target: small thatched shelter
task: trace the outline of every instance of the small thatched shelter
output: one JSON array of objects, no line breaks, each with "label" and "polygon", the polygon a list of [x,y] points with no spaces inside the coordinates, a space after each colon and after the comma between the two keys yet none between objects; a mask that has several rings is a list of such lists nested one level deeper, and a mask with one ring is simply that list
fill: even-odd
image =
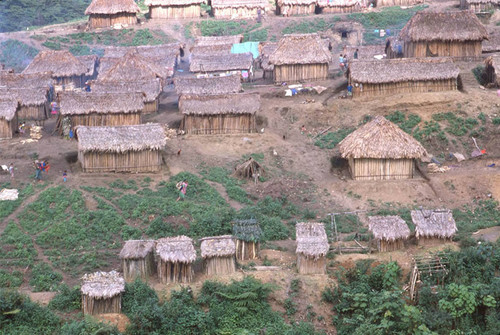
[{"label": "small thatched shelter", "polygon": [[204,268],[207,275],[224,275],[232,273],[236,271],[235,257],[236,247],[231,235],[225,235],[221,236],[201,238],[201,255],[204,260]]},{"label": "small thatched shelter", "polygon": [[496,56],[489,56],[485,61],[485,74],[488,85],[489,84],[493,86],[498,87],[500,86],[500,78],[499,74],[500,68],[500,59]]},{"label": "small thatched shelter", "polygon": [[88,82],[87,81],[96,79],[97,75],[97,69],[99,64],[98,60],[99,60],[98,56],[94,55],[87,55],[83,56],[76,56],[76,57],[88,70],[86,74],[85,72],[84,78],[84,82]]},{"label": "small thatched shelter", "polygon": [[50,72],[55,82],[55,90],[71,90],[83,87],[85,76],[89,71],[86,65],[85,65],[68,51],[67,50],[51,51],[41,51],[24,70],[22,74],[33,74]]},{"label": "small thatched shelter", "polygon": [[276,49],[269,57],[269,62],[274,65],[273,77],[275,83],[290,82],[294,82],[310,80],[322,80],[327,79],[329,63],[332,58],[330,51],[326,48],[326,44],[323,42],[318,34],[290,34],[281,38]]},{"label": "small thatched shelter", "polygon": [[0,139],[11,139],[16,131],[17,131],[18,125],[17,113],[16,112],[18,108],[18,101],[14,99],[8,99],[4,100],[0,100]]},{"label": "small thatched shelter", "polygon": [[179,109],[183,115],[183,119],[180,127],[188,134],[220,134],[251,133],[256,131],[256,114],[260,107],[260,96],[257,94],[228,94],[215,96],[199,95],[184,95],[179,98]]},{"label": "small thatched shelter", "polygon": [[[473,13],[468,11],[444,12],[436,12],[422,11],[416,13],[399,33],[398,37],[404,57],[452,57],[462,59],[473,59],[481,56],[482,51],[481,42],[489,37],[486,29],[479,20]],[[387,57],[391,57],[390,52]]]},{"label": "small thatched shelter", "polygon": [[404,248],[404,240],[408,239],[410,235],[410,229],[404,220],[399,216],[372,216],[368,217],[369,229],[377,241],[377,247],[380,252],[388,252],[398,250]]},{"label": "small thatched shelter", "polygon": [[151,19],[172,19],[195,18],[199,18],[201,15],[201,4],[205,2],[205,0],[146,0],[145,5],[149,7],[149,15]]},{"label": "small thatched shelter", "polygon": [[11,88],[5,89],[0,86],[0,100],[16,99],[19,103],[19,107],[17,115],[19,121],[32,120],[39,121],[46,120],[49,107],[49,103],[46,89],[40,88]]},{"label": "small thatched shelter", "polygon": [[134,125],[141,123],[141,115],[144,108],[144,96],[140,93],[100,93],[66,92],[59,95],[60,103],[60,111],[58,123],[58,127],[61,131],[62,119],[66,117],[70,118],[72,128],[79,126],[111,126]]},{"label": "small thatched shelter", "polygon": [[157,241],[156,249],[156,253],[159,259],[158,262],[158,274],[159,280],[163,283],[188,283],[192,281],[194,272],[192,266],[196,258],[196,252],[191,238],[184,236],[179,236],[175,237],[163,238]]},{"label": "small thatched shelter", "polygon": [[206,46],[221,45],[225,45],[229,44],[230,45],[240,43],[242,42],[244,37],[241,33],[237,35],[233,35],[213,36],[201,36],[195,39],[195,41],[194,45],[197,46]]},{"label": "small thatched shelter", "polygon": [[259,162],[258,162],[252,157],[249,158],[249,159],[235,167],[234,175],[241,178],[250,179],[255,179],[261,176],[265,176],[265,171]]},{"label": "small thatched shelter", "polygon": [[268,5],[268,1],[264,0],[211,0],[212,13],[215,18],[232,19],[236,19],[257,18],[260,12],[263,15]]},{"label": "small thatched shelter", "polygon": [[126,25],[132,25],[137,23],[137,14],[141,10],[134,0],[92,0],[92,1],[85,11],[85,15],[89,15],[89,25],[91,29],[98,28],[103,28],[113,26],[117,24]]},{"label": "small thatched shelter", "polygon": [[300,274],[326,274],[326,255],[329,250],[329,245],[325,229],[323,223],[304,222],[296,224],[296,235],[297,247],[296,251],[297,257],[297,266]]},{"label": "small thatched shelter", "polygon": [[471,11],[474,13],[478,14],[492,12],[500,7],[500,2],[497,0],[461,0],[462,3],[463,1],[464,8],[462,9],[466,9]]},{"label": "small thatched shelter", "polygon": [[405,132],[395,124],[389,121],[382,116],[376,116],[375,118],[347,136],[346,138],[339,143],[339,148],[342,158],[348,159],[351,176],[355,180],[377,180],[400,179],[408,179],[413,178],[415,161],[428,155],[424,147],[410,135]]},{"label": "small thatched shelter", "polygon": [[359,0],[318,0],[317,6],[319,10],[319,12],[324,14],[329,13],[346,13],[359,12],[361,9],[361,4]]},{"label": "small thatched shelter", "polygon": [[233,227],[233,235],[236,240],[236,256],[237,260],[246,260],[258,258],[258,256],[260,249],[260,242],[262,234],[262,231],[256,219],[249,219],[247,220],[235,220]]},{"label": "small thatched shelter", "polygon": [[360,60],[350,62],[348,73],[348,81],[353,87],[352,92],[353,98],[360,97],[383,95],[387,96],[402,93],[419,93],[457,90],[461,84],[460,79],[460,70],[450,58],[404,58],[400,59],[390,59],[366,61]]},{"label": "small thatched shelter", "polygon": [[133,281],[137,278],[141,278],[143,281],[149,279],[156,271],[154,253],[155,241],[151,240],[127,240],[125,243],[120,253],[120,260],[121,258],[124,277],[127,282]]},{"label": "small thatched shelter", "polygon": [[493,29],[489,31],[488,39],[487,40],[483,40],[482,45],[482,52],[483,54],[488,53],[495,53],[500,52],[500,29]]},{"label": "small thatched shelter", "polygon": [[273,77],[274,65],[269,62],[269,58],[271,54],[275,51],[278,46],[278,43],[271,42],[267,42],[265,43],[261,43],[259,46],[259,53],[260,55],[258,60],[260,63],[260,68],[262,69],[263,73],[263,78],[266,79],[273,79]]},{"label": "small thatched shelter", "polygon": [[317,0],[277,0],[276,5],[276,15],[288,16],[310,14],[314,14],[316,9]]},{"label": "small thatched shelter", "polygon": [[451,240],[457,231],[456,224],[452,214],[451,210],[445,209],[428,210],[420,209],[411,211],[412,221],[415,227],[416,238],[419,240],[419,244],[430,242],[440,243],[444,240]]},{"label": "small thatched shelter", "polygon": [[188,77],[177,77],[174,81],[176,91],[179,96],[188,95],[221,95],[241,92],[242,88],[240,77],[236,74],[231,76],[211,77],[202,78]]},{"label": "small thatched shelter", "polygon": [[199,75],[206,75],[210,74],[215,75],[239,74],[243,80],[249,80],[253,75],[253,57],[251,53],[243,53],[239,54],[215,55],[192,55],[189,71]]},{"label": "small thatched shelter", "polygon": [[161,151],[166,144],[166,140],[164,128],[158,124],[143,124],[132,126],[104,127],[90,127],[80,126],[75,130],[78,138],[78,159],[82,166],[83,172],[157,172],[161,169],[162,161]]},{"label": "small thatched shelter", "polygon": [[83,282],[81,288],[82,300],[83,315],[92,315],[108,313],[121,313],[121,298],[122,294],[125,290],[125,280],[115,271],[110,272],[97,272],[90,274],[85,274],[82,278]]},{"label": "small thatched shelter", "polygon": [[152,79],[152,80],[120,82],[106,81],[94,81],[90,83],[92,92],[99,93],[139,93],[143,95],[144,107],[142,111],[143,114],[154,113],[158,112],[160,96],[162,89],[160,79]]}]

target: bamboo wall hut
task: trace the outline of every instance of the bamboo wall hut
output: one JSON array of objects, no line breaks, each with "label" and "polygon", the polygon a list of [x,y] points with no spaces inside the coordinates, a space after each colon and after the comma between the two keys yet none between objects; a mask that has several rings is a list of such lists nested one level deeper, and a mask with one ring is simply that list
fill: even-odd
[{"label": "bamboo wall hut", "polygon": [[329,13],[348,13],[357,12],[361,11],[361,5],[359,0],[318,0],[317,6],[320,12],[324,14]]},{"label": "bamboo wall hut", "polygon": [[276,5],[276,14],[279,15],[286,16],[301,15],[314,14],[316,10],[316,6],[317,0],[277,0]]},{"label": "bamboo wall hut", "polygon": [[434,243],[441,243],[445,240],[451,240],[457,231],[456,224],[451,211],[447,209],[442,209],[428,210],[420,209],[411,211],[412,222],[415,226],[416,237],[420,244],[429,242]]},{"label": "bamboo wall hut", "polygon": [[233,225],[233,235],[236,240],[236,256],[237,260],[247,260],[259,258],[258,257],[260,249],[260,242],[262,234],[262,231],[256,219],[249,219],[247,220],[236,220]]},{"label": "bamboo wall hut", "polygon": [[76,57],[88,70],[84,75],[83,81],[85,82],[96,79],[97,75],[98,61],[98,57],[95,55],[87,55],[83,56],[76,56]]},{"label": "bamboo wall hut", "polygon": [[7,99],[3,100],[0,100],[0,139],[12,139],[13,135],[17,130],[18,126],[17,113],[16,113],[18,106],[18,102],[14,99]]},{"label": "bamboo wall hut", "polygon": [[272,53],[277,49],[278,45],[278,43],[268,42],[259,45],[260,51],[259,53],[260,55],[258,60],[260,64],[260,68],[262,69],[263,73],[263,78],[266,79],[273,79],[273,77],[274,65],[269,62],[269,58]]},{"label": "bamboo wall hut", "polygon": [[149,240],[127,240],[125,243],[119,255],[121,260],[124,278],[127,282],[131,282],[138,278],[145,280],[149,279],[156,271],[155,264],[154,253],[155,241]]},{"label": "bamboo wall hut", "polygon": [[[473,13],[468,11],[446,12],[436,12],[422,11],[416,13],[399,33],[398,38],[402,45],[403,55],[408,58],[415,57],[452,57],[460,59],[474,59],[481,56],[482,51],[481,42],[488,38],[488,32],[479,20]],[[388,53],[388,57],[392,56]]]},{"label": "bamboo wall hut", "polygon": [[339,144],[339,148],[341,157],[348,160],[350,173],[354,180],[374,180],[407,179],[413,178],[415,160],[420,159],[428,155],[424,147],[416,140],[393,123],[389,121],[382,116],[376,116],[373,120],[362,126],[350,134],[343,140]]},{"label": "bamboo wall hut", "polygon": [[244,53],[240,54],[214,55],[193,55],[191,59],[189,70],[199,76],[217,75],[238,74],[241,76],[242,80],[249,80],[253,75],[253,57],[251,53]]},{"label": "bamboo wall hut", "polygon": [[195,39],[195,41],[194,45],[197,46],[203,46],[226,45],[230,45],[240,43],[242,43],[244,37],[241,33],[237,35],[233,35],[213,36],[201,36]]},{"label": "bamboo wall hut", "polygon": [[125,280],[115,271],[110,272],[97,272],[90,274],[85,274],[82,278],[83,282],[81,288],[82,300],[83,315],[94,315],[108,313],[121,313],[121,300],[122,294],[125,290]]},{"label": "bamboo wall hut", "polygon": [[256,128],[256,114],[260,107],[260,96],[257,94],[229,94],[225,95],[210,96],[194,95],[184,95],[179,98],[179,109],[183,115],[183,119],[181,123],[181,128],[188,134],[227,134],[250,133],[255,132]]},{"label": "bamboo wall hut", "polygon": [[236,247],[231,235],[225,235],[221,236],[201,238],[201,255],[204,260],[204,267],[206,275],[225,275],[230,274],[236,271],[235,257]]},{"label": "bamboo wall hut", "polygon": [[269,3],[265,0],[211,0],[212,13],[215,18],[228,19],[236,19],[257,18],[260,14],[264,14],[264,13]]},{"label": "bamboo wall hut", "polygon": [[76,129],[76,134],[78,138],[78,158],[84,172],[133,172],[137,173],[150,172],[157,172],[161,169],[162,161],[161,151],[166,143],[165,132],[160,124],[147,124],[128,126],[106,127],[89,127],[81,126]]},{"label": "bamboo wall hut", "polygon": [[44,120],[47,118],[49,109],[47,91],[42,88],[9,88],[7,89],[0,87],[0,100],[7,99],[14,99],[18,101],[19,105],[17,113],[17,117],[19,121],[33,120],[38,121]]},{"label": "bamboo wall hut", "polygon": [[144,108],[144,96],[140,93],[98,93],[66,92],[59,95],[60,103],[60,112],[58,122],[58,127],[61,131],[62,119],[69,117],[70,123],[73,129],[78,126],[109,126],[136,125],[141,123],[141,115]]},{"label": "bamboo wall hut", "polygon": [[193,77],[177,77],[174,82],[176,91],[179,96],[188,95],[223,95],[227,94],[238,93],[242,91],[242,87],[240,77],[236,74],[231,76],[197,78]]},{"label": "bamboo wall hut", "polygon": [[192,282],[194,275],[193,264],[196,259],[196,252],[194,248],[192,239],[185,236],[179,236],[175,237],[163,238],[157,241],[156,252],[158,259],[158,276],[161,283],[187,283]]},{"label": "bamboo wall hut", "polygon": [[399,216],[374,216],[368,217],[369,229],[377,241],[377,247],[380,252],[388,252],[398,250],[404,248],[404,240],[408,239],[410,235],[410,229],[404,220]]},{"label": "bamboo wall hut", "polygon": [[116,25],[116,24],[125,25],[133,25],[137,23],[137,14],[141,10],[134,0],[92,0],[92,1],[85,11],[85,15],[89,15],[89,26],[91,29],[100,28],[104,28]]},{"label": "bamboo wall hut", "polygon": [[464,1],[465,5],[463,9],[466,9],[478,14],[482,13],[486,13],[498,9],[500,4],[498,0],[466,0]]},{"label": "bamboo wall hut", "polygon": [[151,19],[172,19],[195,18],[199,18],[201,15],[201,3],[205,3],[205,0],[146,0],[145,5],[149,7],[149,15]]},{"label": "bamboo wall hut", "polygon": [[362,97],[369,97],[381,95],[391,95],[403,93],[420,93],[458,90],[459,86],[459,78],[460,70],[450,58],[429,58],[425,59],[419,58],[404,58],[400,59],[390,59],[367,61],[358,60],[350,62],[348,73],[348,82],[353,86],[352,93],[353,98]]},{"label": "bamboo wall hut", "polygon": [[384,7],[403,6],[401,7],[413,6],[424,3],[424,0],[374,0],[373,3],[374,3],[374,7]]},{"label": "bamboo wall hut", "polygon": [[298,272],[301,274],[326,274],[326,255],[329,250],[329,245],[325,229],[322,223],[305,222],[296,224],[296,235],[297,247],[296,251]]},{"label": "bamboo wall hut", "polygon": [[328,75],[328,71],[329,63],[332,58],[330,51],[326,48],[326,44],[321,39],[318,34],[289,34],[281,38],[276,49],[269,57],[269,62],[274,65],[273,77],[275,83],[290,82],[295,82],[311,80],[325,80]]},{"label": "bamboo wall hut", "polygon": [[119,82],[107,81],[94,81],[90,82],[92,92],[99,93],[139,93],[143,95],[144,107],[141,114],[158,113],[161,90],[161,83],[159,79],[152,79],[152,80]]},{"label": "bamboo wall hut", "polygon": [[25,69],[22,73],[25,74],[33,74],[50,72],[53,79],[56,91],[61,90],[71,90],[83,87],[85,75],[89,70],[87,67],[67,50],[61,50],[57,51],[41,51]]}]

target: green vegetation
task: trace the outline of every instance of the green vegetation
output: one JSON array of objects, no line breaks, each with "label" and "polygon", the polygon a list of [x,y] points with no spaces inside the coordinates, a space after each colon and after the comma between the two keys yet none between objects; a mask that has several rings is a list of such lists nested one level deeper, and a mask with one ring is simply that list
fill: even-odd
[{"label": "green vegetation", "polygon": [[326,20],[322,18],[314,18],[313,20],[305,19],[299,22],[295,22],[289,25],[282,30],[282,34],[307,33],[314,33],[318,32],[325,31],[332,28],[336,22],[340,20],[340,17],[337,16]]},{"label": "green vegetation", "polygon": [[472,133],[471,131],[478,126],[479,122],[474,118],[465,118],[457,116],[457,113],[449,112],[444,113],[437,113],[432,116],[433,120],[440,122],[446,120],[447,126],[444,130],[448,133],[457,136],[466,136],[470,135],[474,136],[478,136],[479,134]]},{"label": "green vegetation", "polygon": [[232,177],[230,177],[230,171],[226,169],[220,167],[216,167],[208,168],[202,164],[201,167],[200,174],[207,180],[215,182],[222,184],[225,188],[229,198],[237,201],[243,204],[250,204],[252,203],[249,198],[248,195],[244,189],[239,186],[244,183],[242,181]]},{"label": "green vegetation", "polygon": [[49,308],[59,311],[64,312],[68,312],[76,310],[81,310],[81,293],[79,285],[75,287],[71,289],[65,284],[61,284],[58,289],[58,294],[51,300],[49,304]]},{"label": "green vegetation", "polygon": [[458,209],[453,210],[453,215],[457,225],[458,233],[457,239],[463,239],[467,237],[472,233],[480,229],[486,228],[498,225],[500,221],[500,211],[498,210],[499,202],[488,198],[487,200],[480,200],[475,202],[475,206],[464,206],[462,210]]},{"label": "green vegetation", "polygon": [[33,267],[32,271],[32,275],[29,283],[33,287],[35,292],[46,291],[52,291],[56,290],[58,286],[61,282],[63,278],[61,274],[54,271],[52,269],[48,264],[44,263],[38,263]]},{"label": "green vegetation", "polygon": [[[0,43],[0,63],[4,63],[7,68],[13,68],[17,72],[21,72],[31,61],[38,53],[40,51],[20,41],[12,39],[9,39],[5,41]],[[2,6],[2,2],[0,2],[0,7]]]},{"label": "green vegetation", "polygon": [[479,65],[472,69],[472,72],[477,81],[480,85],[486,85],[488,82],[486,77],[485,66],[481,65]]},{"label": "green vegetation", "polygon": [[233,35],[244,34],[244,41],[267,41],[268,37],[268,28],[260,29],[263,25],[260,23],[256,23],[248,22],[244,20],[236,21],[214,20],[206,20],[197,24],[202,36],[214,36]]},{"label": "green vegetation", "polygon": [[313,144],[323,149],[332,149],[339,143],[348,135],[356,129],[352,128],[343,128],[333,132],[328,132],[325,134],[320,136]]}]

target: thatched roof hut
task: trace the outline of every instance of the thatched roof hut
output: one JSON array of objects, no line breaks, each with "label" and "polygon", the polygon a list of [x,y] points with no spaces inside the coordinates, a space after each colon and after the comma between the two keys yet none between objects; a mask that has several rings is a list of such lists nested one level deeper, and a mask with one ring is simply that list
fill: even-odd
[{"label": "thatched roof hut", "polygon": [[201,15],[201,4],[205,2],[205,0],[146,0],[145,5],[149,7],[149,14],[151,19],[172,18],[172,19],[187,18],[199,18]]},{"label": "thatched roof hut", "polygon": [[491,53],[500,51],[500,30],[495,29],[489,32],[489,35],[487,40],[483,40],[482,45],[482,53]]},{"label": "thatched roof hut", "polygon": [[490,56],[484,61],[485,67],[485,73],[486,79],[488,84],[492,86],[499,87],[500,85],[500,61],[499,57],[495,55],[496,56]]},{"label": "thatched roof hut", "polygon": [[0,139],[9,139],[13,137],[13,135],[17,129],[18,125],[17,118],[18,101],[14,99],[7,99],[1,100],[0,98]]},{"label": "thatched roof hut", "polygon": [[227,55],[231,54],[231,49],[233,44],[218,44],[214,45],[209,45],[193,46],[190,50],[191,55],[190,59],[192,59],[194,55],[209,56],[213,55],[217,56],[222,55]]},{"label": "thatched roof hut", "polygon": [[322,80],[327,79],[329,62],[333,59],[330,52],[318,34],[295,34],[285,35],[281,38],[275,51],[269,55],[269,62],[274,65],[274,73],[273,77],[275,82],[294,82],[306,80]]},{"label": "thatched roof hut", "polygon": [[77,127],[76,132],[78,139],[78,157],[84,172],[156,172],[160,170],[162,162],[161,151],[166,143],[165,131],[161,125],[149,123],[131,126],[103,127],[89,127],[81,126]]},{"label": "thatched roof hut", "polygon": [[499,8],[500,4],[499,0],[464,0],[466,1],[461,0],[465,3],[465,5],[463,9],[467,9],[473,12],[478,14],[482,13],[486,13],[492,11]]},{"label": "thatched roof hut", "polygon": [[382,252],[398,250],[404,246],[403,241],[409,238],[410,234],[410,229],[404,220],[399,216],[392,215],[394,216],[372,216],[368,217],[369,229],[372,233],[375,239],[378,240],[378,250]]},{"label": "thatched roof hut", "polygon": [[236,271],[235,262],[235,258],[236,247],[231,235],[222,235],[224,236],[208,237],[200,239],[201,243],[200,250],[201,248],[201,255],[204,261],[205,272],[209,275],[215,274],[220,275],[229,274]]},{"label": "thatched roof hut", "polygon": [[329,245],[325,229],[323,223],[308,222],[296,223],[296,235],[297,247],[296,251],[297,257],[297,265],[300,274],[322,274],[326,273],[326,255],[329,250]]},{"label": "thatched roof hut", "polygon": [[164,44],[156,45],[148,45],[132,47],[114,46],[105,47],[103,57],[110,58],[120,58],[125,56],[129,52],[137,52],[141,56],[147,58],[153,59],[162,58],[167,58],[173,56],[171,55],[178,56],[183,54],[184,46],[180,43],[177,42],[173,43]]},{"label": "thatched roof hut", "polygon": [[276,5],[276,14],[279,15],[288,16],[310,14],[314,14],[316,9],[317,0],[277,0]]},{"label": "thatched roof hut", "polygon": [[[156,78],[164,79],[172,75],[173,69],[169,69],[152,61],[139,55],[136,50],[130,50],[123,57],[116,60],[114,64],[110,66],[108,70],[104,72],[100,69],[98,79],[102,81],[139,81],[152,80]],[[114,62],[109,57],[105,62]]]},{"label": "thatched roof hut", "polygon": [[214,55],[193,55],[190,65],[190,72],[197,73],[222,73],[229,72],[240,73],[244,78],[243,72],[246,72],[248,78],[248,73],[252,70],[253,62],[253,57],[251,53],[244,53],[240,54]]},{"label": "thatched roof hut", "polygon": [[250,18],[257,18],[260,12],[263,15],[269,3],[265,0],[211,0],[212,13],[215,18],[237,19]]},{"label": "thatched roof hut", "polygon": [[76,56],[76,58],[89,70],[85,73],[85,77],[84,80],[86,81],[95,79],[97,77],[98,57],[95,55],[87,55],[83,56]]},{"label": "thatched roof hut", "polygon": [[194,45],[197,46],[202,46],[225,45],[230,45],[243,42],[243,37],[245,37],[241,34],[237,34],[239,35],[235,35],[213,36],[201,36],[195,39],[195,41]]},{"label": "thatched roof hut", "polygon": [[156,252],[159,258],[158,267],[158,274],[160,281],[164,283],[177,282],[191,282],[193,278],[193,272],[192,265],[196,259],[196,252],[191,238],[184,236],[179,236],[175,237],[163,238],[157,241]]},{"label": "thatched roof hut", "polygon": [[254,259],[258,257],[260,246],[260,242],[262,235],[262,231],[256,219],[248,219],[246,220],[235,220],[233,226],[233,235],[236,240],[236,258],[239,260],[243,260]]},{"label": "thatched roof hut", "polygon": [[146,280],[152,276],[155,272],[154,251],[155,241],[151,240],[127,240],[122,249],[119,256],[122,262],[124,277],[126,281],[134,281],[137,277]]},{"label": "thatched roof hut", "polygon": [[456,224],[451,210],[445,209],[428,210],[420,209],[411,211],[412,222],[415,224],[415,231],[417,239],[423,240],[428,239],[452,239],[457,231]]},{"label": "thatched roof hut", "polygon": [[395,124],[389,121],[382,116],[376,116],[373,120],[362,126],[350,134],[339,143],[339,148],[342,158],[348,159],[350,171],[354,180],[360,180],[408,179],[413,178],[414,170],[414,160],[419,159],[428,155],[424,147],[410,135],[405,132]]},{"label": "thatched roof hut", "polygon": [[179,109],[183,115],[183,120],[180,127],[187,133],[196,134],[217,134],[240,133],[250,133],[255,131],[256,127],[256,114],[260,107],[260,96],[257,94],[229,94],[225,95],[208,96],[206,95],[182,95],[179,100]]},{"label": "thatched roof hut", "polygon": [[361,4],[359,0],[318,0],[317,5],[320,12],[324,14],[329,13],[348,13],[357,12],[361,10]]},{"label": "thatched roof hut", "polygon": [[89,15],[89,24],[90,28],[101,28],[113,26],[116,24],[126,25],[137,24],[137,18],[136,14],[140,12],[140,9],[134,0],[92,0],[92,1],[85,11],[85,15]]},{"label": "thatched roof hut", "polygon": [[204,78],[188,77],[177,77],[174,81],[176,91],[179,96],[186,95],[221,95],[241,92],[242,88],[240,77],[236,75],[231,76],[209,77]]},{"label": "thatched roof hut", "polygon": [[125,290],[125,280],[115,271],[110,272],[97,272],[90,274],[85,274],[82,278],[83,282],[81,288],[83,313],[86,315],[93,315],[107,313],[121,313],[121,295]]},{"label": "thatched roof hut", "polygon": [[265,175],[265,171],[261,164],[258,162],[252,157],[250,157],[250,158],[242,163],[235,167],[234,175],[241,178],[252,179],[257,180],[255,179],[259,177]]},{"label": "thatched roof hut", "polygon": [[0,100],[5,99],[16,99],[19,103],[19,108],[17,116],[19,120],[44,120],[47,118],[48,104],[48,94],[46,90],[42,88],[8,88],[8,89],[0,87]]},{"label": "thatched roof hut", "polygon": [[24,74],[14,73],[0,73],[0,87],[4,86],[8,88],[22,88],[26,89],[31,88],[42,88],[49,92],[53,84],[52,74],[48,72],[43,73]]}]

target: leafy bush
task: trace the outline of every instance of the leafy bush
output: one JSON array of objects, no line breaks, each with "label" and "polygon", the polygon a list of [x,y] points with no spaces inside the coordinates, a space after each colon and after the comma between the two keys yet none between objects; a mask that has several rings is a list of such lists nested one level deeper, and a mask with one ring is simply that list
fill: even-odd
[{"label": "leafy bush", "polygon": [[282,34],[307,33],[314,33],[324,31],[333,28],[335,23],[341,19],[338,17],[333,17],[331,20],[327,21],[323,18],[305,19],[299,22],[295,22],[286,27],[282,30]]},{"label": "leafy bush", "polygon": [[90,55],[93,54],[92,51],[88,45],[76,44],[69,47],[69,50],[73,55],[78,56]]},{"label": "leafy bush", "polygon": [[21,286],[21,285],[23,281],[23,273],[19,271],[12,271],[14,272],[7,271],[3,269],[0,269],[0,288],[13,288]]},{"label": "leafy bush", "polygon": [[243,43],[244,42],[250,41],[263,42],[267,41],[268,37],[268,28],[263,28],[265,29],[261,29],[244,33]]},{"label": "leafy bush", "polygon": [[81,310],[81,296],[80,287],[76,286],[71,289],[65,284],[61,284],[58,289],[58,294],[51,300],[49,304],[49,308],[57,310],[63,312],[69,312],[75,310]]},{"label": "leafy bush", "polygon": [[479,65],[472,69],[472,72],[477,81],[480,85],[486,85],[488,82],[485,69],[485,66],[481,65]]},{"label": "leafy bush", "polygon": [[35,292],[44,291],[53,291],[57,289],[63,278],[61,274],[52,270],[52,269],[48,264],[44,263],[38,263],[33,267],[32,272],[31,278],[29,282],[31,286],[33,286]]},{"label": "leafy bush", "polygon": [[86,317],[83,321],[74,321],[70,323],[66,323],[61,329],[61,335],[77,335],[88,334],[111,335],[119,335],[121,334],[116,327],[105,323],[96,322],[95,320],[90,317]]},{"label": "leafy bush", "polygon": [[314,145],[315,145],[323,149],[332,149],[339,143],[348,135],[356,129],[352,128],[343,128],[333,132],[327,132],[326,134],[322,135],[315,141]]},{"label": "leafy bush", "polygon": [[496,117],[492,119],[492,123],[495,125],[500,125],[500,117]]},{"label": "leafy bush", "polygon": [[52,41],[47,41],[43,43],[42,42],[42,46],[43,46],[50,49],[55,50],[62,50],[61,43]]},{"label": "leafy bush", "polygon": [[243,27],[247,25],[247,21],[235,21],[213,20],[205,20],[199,23],[200,32],[202,36],[215,36],[234,35],[243,34],[245,30]]},{"label": "leafy bush", "polygon": [[[39,52],[39,50],[24,43],[20,41],[12,39],[9,39],[0,43],[0,63],[4,63],[7,68],[13,68],[17,72],[21,72],[33,59]],[[0,14],[1,12],[2,3],[5,2],[0,2]],[[2,23],[0,19],[0,32],[1,30]]]}]

